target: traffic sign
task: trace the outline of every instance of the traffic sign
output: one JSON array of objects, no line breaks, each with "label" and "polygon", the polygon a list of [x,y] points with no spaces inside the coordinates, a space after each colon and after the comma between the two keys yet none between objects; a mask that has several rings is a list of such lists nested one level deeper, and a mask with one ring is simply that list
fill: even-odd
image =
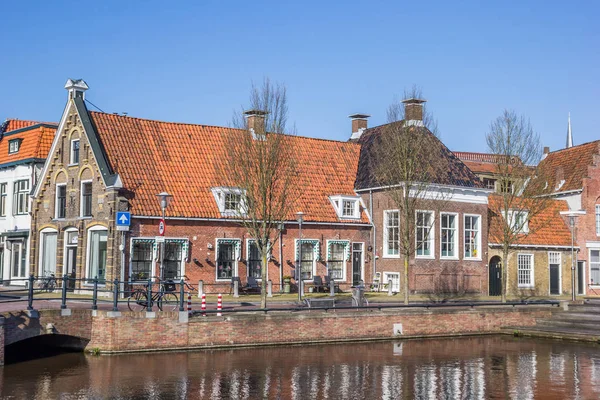
[{"label": "traffic sign", "polygon": [[160,236],[164,236],[165,232],[166,224],[164,219],[161,219],[159,223],[159,234]]},{"label": "traffic sign", "polygon": [[131,216],[130,212],[118,211],[116,214],[116,226],[118,231],[129,231],[130,226],[131,222]]}]

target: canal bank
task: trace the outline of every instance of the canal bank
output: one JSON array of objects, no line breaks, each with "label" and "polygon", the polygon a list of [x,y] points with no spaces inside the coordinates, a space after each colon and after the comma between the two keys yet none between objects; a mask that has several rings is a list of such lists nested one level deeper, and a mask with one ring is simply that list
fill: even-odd
[{"label": "canal bank", "polygon": [[536,326],[538,320],[551,318],[552,314],[561,311],[559,307],[548,305],[506,305],[480,306],[459,306],[432,308],[410,308],[400,307],[388,308],[342,309],[280,310],[226,313],[222,316],[195,314],[189,317],[187,312],[117,312],[94,310],[47,310],[4,313],[3,340],[7,347],[23,341],[33,344],[43,336],[45,343],[51,343],[54,338],[61,345],[72,349],[78,346],[90,352],[110,353],[205,349],[231,347],[245,347],[325,343],[334,342],[384,340],[408,338],[471,335],[500,333],[505,326]]}]

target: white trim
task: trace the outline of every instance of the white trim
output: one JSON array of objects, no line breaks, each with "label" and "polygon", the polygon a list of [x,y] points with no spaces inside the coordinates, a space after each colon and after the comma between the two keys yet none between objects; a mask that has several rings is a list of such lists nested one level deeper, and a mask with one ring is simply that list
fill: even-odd
[{"label": "white trim", "polygon": [[[455,261],[460,259],[459,253],[460,253],[459,243],[460,243],[459,237],[460,231],[460,226],[459,213],[455,212],[440,212],[439,218],[440,220],[439,227],[440,225],[440,260],[453,260]],[[444,215],[454,215],[455,217],[456,226],[454,228],[455,233],[454,238],[454,244],[455,256],[442,256],[442,244],[443,236],[442,232],[443,228],[442,219]]]},{"label": "white trim", "polygon": [[[529,289],[535,288],[535,255],[532,253],[517,253],[517,260],[516,258],[517,265],[517,269],[516,267],[517,273],[517,284],[518,288]],[[521,284],[519,282],[519,277],[518,273],[519,269],[519,256],[522,256],[520,255],[527,256],[531,256],[530,280],[530,284],[529,285]]]},{"label": "white trim", "polygon": [[[233,187],[212,187],[211,190],[217,204],[219,211],[222,216],[241,216],[246,215],[245,208],[245,191],[239,188]],[[228,194],[239,195],[240,199],[238,207],[238,210],[225,210],[225,198]]]},{"label": "white trim", "polygon": [[583,294],[581,295],[586,295],[587,291],[587,283],[586,265],[586,261],[582,260],[576,260],[576,267],[578,272],[578,266],[579,262],[583,263],[583,269],[582,267],[583,277],[582,281],[583,283]]},{"label": "white trim", "polygon": [[[74,227],[70,227],[63,232],[63,274],[67,274],[71,272],[66,270],[67,266],[67,254],[68,256],[67,249],[69,247],[76,247],[76,255],[75,264],[77,261],[77,253],[79,246],[79,232],[78,228]],[[68,238],[68,234],[73,232],[78,232],[78,243],[74,245],[69,243],[67,239]],[[76,271],[76,278],[77,276],[77,270]],[[75,268],[77,269],[77,264]]]},{"label": "white trim", "polygon": [[[384,271],[383,272],[383,281],[381,284],[382,288],[383,286],[388,284],[389,280],[389,275],[397,275],[398,279],[398,283],[396,287],[394,287],[394,283],[392,281],[392,292],[399,293],[400,291],[401,282],[400,280],[401,276],[400,272]],[[393,289],[398,289],[396,290]]]},{"label": "white trim", "polygon": [[[563,291],[562,288],[562,252],[553,251],[549,251],[547,255],[548,259],[548,278],[549,280],[548,295],[555,295],[553,296],[561,295]],[[558,261],[559,279],[559,293],[557,294],[552,294],[551,291],[551,278],[550,263],[551,265],[550,258],[550,254],[551,254],[554,253],[558,254],[559,259],[558,257],[559,263]]]},{"label": "white trim", "polygon": [[[241,257],[241,252],[242,240],[239,238],[215,238],[215,252],[214,256],[215,264],[215,282],[231,282],[233,277],[239,277],[239,261]],[[236,249],[234,246],[234,256],[232,272],[231,278],[218,278],[218,259],[219,245],[219,241],[240,241],[240,246]]]},{"label": "white trim", "polygon": [[[183,221],[197,221],[220,222],[243,222],[247,220],[238,218],[214,218],[192,217],[171,217],[167,216],[164,220]],[[317,221],[303,221],[302,225],[320,225],[335,226],[372,227],[372,223],[353,223]],[[152,219],[159,220],[163,218],[160,216],[152,216],[132,215],[132,218],[141,219]],[[279,222],[288,225],[300,224],[295,220],[288,220]]]},{"label": "white trim", "polygon": [[600,248],[600,241],[586,241],[586,248]]},{"label": "white trim", "polygon": [[[339,219],[346,220],[359,220],[361,217],[360,209],[361,201],[360,203],[361,198],[360,196],[340,195],[334,195],[328,197]],[[343,216],[344,206],[344,201],[353,202],[354,204],[354,212],[352,216]],[[337,200],[338,205],[334,204]]]},{"label": "white trim", "polygon": [[[250,243],[252,242],[256,242],[256,239],[252,238],[247,238],[246,241],[246,258],[245,256],[246,264],[246,273],[247,279],[250,275],[249,257],[250,253]],[[267,266],[266,270],[267,274],[267,280],[268,282],[269,271],[268,266],[271,256],[272,246],[269,246],[269,248],[267,260]],[[257,278],[253,278],[260,282],[262,281],[262,274],[261,272],[261,277]],[[263,268],[262,263],[262,258],[261,261],[261,269]]]},{"label": "white trim", "polygon": [[[309,279],[303,279],[304,282],[311,282],[313,281],[315,276],[316,276],[316,271],[317,257],[314,257],[315,252],[313,248],[313,257],[312,277]],[[299,253],[298,242],[298,238],[294,239],[294,256]],[[320,244],[320,239],[303,238],[299,240],[303,241],[301,242],[316,242]],[[300,258],[297,265],[300,269],[299,274],[301,275],[302,274],[302,270],[301,265],[302,261]],[[322,258],[322,253],[321,256]]]},{"label": "white trim", "polygon": [[[572,246],[567,246],[545,245],[541,245],[519,244],[513,244],[509,246],[511,247],[509,248],[523,248],[528,249],[526,248],[537,249],[563,249],[570,250]],[[503,245],[504,244],[494,243],[488,243],[489,248],[490,247],[502,247]],[[574,246],[573,249],[579,250],[580,248],[578,246]],[[598,244],[597,248],[600,248],[600,244]]]},{"label": "white trim", "polygon": [[[463,259],[473,261],[482,261],[481,253],[482,255],[482,216],[479,214],[475,214],[467,213],[463,215]],[[466,257],[466,249],[465,230],[466,224],[465,222],[467,217],[478,217],[478,223],[477,230],[478,234],[477,249],[478,255],[474,257]]]},{"label": "white trim", "polygon": [[[426,189],[420,192],[425,194],[424,199],[439,200],[443,199],[445,201],[464,203],[484,204],[488,204],[488,195],[494,192],[493,190],[482,188],[471,188],[456,186],[432,184],[428,184]],[[387,190],[393,188],[402,187],[406,185],[402,183],[400,184],[368,188],[354,190],[358,193],[379,190]],[[415,185],[419,185],[417,182]]]},{"label": "white trim", "polygon": [[[82,218],[91,218],[92,216],[91,209],[90,210],[90,215],[86,216],[83,215],[83,203],[84,205],[83,198],[83,185],[86,183],[91,183],[92,185],[92,201],[93,199],[93,180],[89,179],[91,180],[84,180],[80,181],[80,205],[79,216]],[[93,204],[91,204],[90,208],[93,208]]]},{"label": "white trim", "polygon": [[[37,265],[39,270],[38,272],[38,276],[44,276],[43,261],[44,256],[45,244],[44,238],[46,234],[52,234],[52,233],[56,234],[56,239],[57,241],[56,246],[57,246],[56,250],[58,250],[58,233],[57,229],[48,227],[43,229],[39,232],[40,236],[40,244],[39,255]],[[58,258],[56,258],[54,262],[54,267],[53,272],[56,277],[57,271],[57,264]],[[64,265],[63,268],[64,271]]]},{"label": "white trim", "polygon": [[[67,183],[57,183],[55,186],[55,202],[54,219],[57,220],[62,220],[66,219],[67,207]],[[65,209],[65,215],[61,217],[59,217],[59,205],[58,196],[59,192],[58,188],[62,186],[66,187],[65,188],[65,205],[64,203]]]},{"label": "white trim", "polygon": [[349,244],[345,247],[342,262],[342,272],[343,280],[341,281],[336,280],[336,282],[341,282],[345,283],[348,282],[347,268],[347,264],[348,254],[351,260],[352,252],[351,245],[352,245],[351,241],[342,239],[341,240],[333,239],[327,239],[326,242],[325,255],[326,253],[326,266],[328,275],[330,276],[329,259],[329,255],[330,253],[329,248],[330,242],[334,241],[338,243],[341,242],[346,242]]},{"label": "white trim", "polygon": [[[589,263],[588,261],[589,275],[589,285],[594,287],[599,286],[600,288],[600,279],[599,282],[593,282],[592,279],[592,269],[591,271],[592,264],[591,255],[591,251],[599,251],[599,257],[600,255],[600,249],[596,248],[592,248],[588,249],[588,257]],[[596,263],[594,264],[598,264],[600,263]]]},{"label": "white trim", "polygon": [[[79,138],[70,140],[70,147],[69,162],[68,166],[72,166],[79,165],[81,158],[81,145],[80,136]],[[73,146],[74,142],[79,142],[78,157],[79,158],[77,162],[73,162],[73,158],[74,154]]]},{"label": "white trim", "polygon": [[398,212],[398,231],[400,236],[400,211],[397,209],[389,209],[387,210],[383,210],[383,233],[382,231],[383,237],[383,251],[382,258],[399,259],[400,257],[400,237],[398,239],[398,254],[388,254],[388,240],[387,217],[387,213]]},{"label": "white trim", "polygon": [[[129,242],[129,258],[128,262],[129,266],[128,271],[128,280],[129,284],[144,284],[148,281],[136,280],[132,280],[133,268],[132,264],[133,262],[133,242],[136,241],[148,240],[152,240],[152,253],[151,266],[150,270],[149,279],[156,275],[156,267],[158,259],[156,241],[155,237],[130,237]],[[124,280],[124,275],[121,279]]]},{"label": "white trim", "polygon": [[[415,259],[435,259],[435,254],[436,250],[435,243],[435,211],[431,210],[416,210],[415,213]],[[431,213],[432,222],[429,228],[429,237],[431,242],[430,245],[431,255],[418,255],[417,252],[417,233],[416,235],[418,217],[418,213]]]},{"label": "white trim", "polygon": [[[365,246],[365,242],[351,242],[350,245],[350,249],[351,255],[350,259],[351,265],[351,270],[352,268],[353,256],[352,256],[354,251],[353,246],[353,244],[360,244],[361,246],[361,250],[360,250],[362,254],[361,259],[361,279],[364,283],[365,277]],[[353,280],[353,270],[351,274]]]},{"label": "white trim", "polygon": [[[95,278],[88,276],[90,267],[90,262],[91,242],[90,237],[92,231],[106,231],[107,235],[107,242],[108,240],[108,228],[100,225],[96,225],[91,227],[86,230],[86,255],[84,275],[85,279],[91,280]],[[103,278],[106,283],[106,279],[107,281],[106,272],[107,272],[105,269],[105,275]],[[108,259],[108,250],[106,256]],[[108,242],[107,245],[108,248]]]}]

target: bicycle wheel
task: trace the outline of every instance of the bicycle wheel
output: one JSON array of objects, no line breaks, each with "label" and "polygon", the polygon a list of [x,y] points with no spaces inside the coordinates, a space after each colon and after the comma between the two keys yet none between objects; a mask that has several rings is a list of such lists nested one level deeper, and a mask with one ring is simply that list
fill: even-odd
[{"label": "bicycle wheel", "polygon": [[146,292],[139,290],[132,293],[132,294],[128,299],[128,308],[132,311],[144,311],[147,307],[148,304]]},{"label": "bicycle wheel", "polygon": [[176,295],[172,293],[164,293],[161,297],[158,302],[158,306],[161,311],[176,311],[178,310],[179,304],[178,299]]}]

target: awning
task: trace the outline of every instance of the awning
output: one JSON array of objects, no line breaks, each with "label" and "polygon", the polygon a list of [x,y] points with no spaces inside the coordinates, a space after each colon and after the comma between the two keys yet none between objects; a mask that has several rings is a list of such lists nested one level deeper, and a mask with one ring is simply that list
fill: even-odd
[{"label": "awning", "polygon": [[5,237],[10,240],[12,238],[25,238],[29,236],[29,230],[16,230],[12,231],[8,231],[0,233],[0,236]]}]

